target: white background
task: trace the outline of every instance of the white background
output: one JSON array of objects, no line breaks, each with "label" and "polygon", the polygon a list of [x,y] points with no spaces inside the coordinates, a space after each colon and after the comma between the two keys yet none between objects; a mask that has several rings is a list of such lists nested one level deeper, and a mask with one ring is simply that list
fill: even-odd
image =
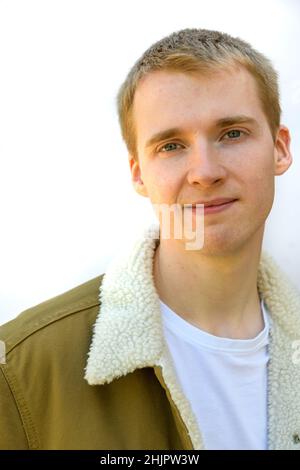
[{"label": "white background", "polygon": [[121,139],[115,105],[116,94],[129,69],[140,55],[154,42],[173,31],[188,27],[198,27],[220,30],[244,39],[270,57],[280,74],[284,123],[289,126],[292,134],[294,162],[287,174],[276,178],[277,193],[273,210],[268,222],[264,245],[300,289],[299,263],[300,247],[297,242],[300,216],[299,154],[300,66],[300,13],[299,2],[290,0],[254,0],[247,2],[236,0],[153,0],[149,1],[57,0],[0,0],[0,185],[1,217],[0,244],[0,324],[11,318],[22,310],[73,287],[101,273],[120,245],[132,236],[140,226],[154,217],[149,201],[135,194],[131,184],[126,148]]}]

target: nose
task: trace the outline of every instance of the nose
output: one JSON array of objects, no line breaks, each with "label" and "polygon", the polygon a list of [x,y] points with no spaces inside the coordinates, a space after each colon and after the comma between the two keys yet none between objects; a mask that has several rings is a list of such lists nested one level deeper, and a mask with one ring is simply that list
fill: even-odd
[{"label": "nose", "polygon": [[187,158],[188,164],[187,178],[190,185],[200,185],[204,187],[208,187],[219,183],[225,179],[226,175],[226,170],[221,161],[216,151],[209,142],[202,140],[203,141],[198,140],[191,148],[188,160]]}]

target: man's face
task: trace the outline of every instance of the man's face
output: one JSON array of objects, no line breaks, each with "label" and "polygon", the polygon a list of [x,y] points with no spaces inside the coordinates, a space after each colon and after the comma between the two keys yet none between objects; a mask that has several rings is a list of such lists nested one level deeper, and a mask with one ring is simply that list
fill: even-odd
[{"label": "man's face", "polygon": [[[135,96],[133,110],[136,133],[136,144],[138,161],[130,160],[132,178],[136,191],[143,196],[149,197],[152,203],[171,205],[175,203],[182,205],[222,198],[237,199],[234,203],[221,212],[207,214],[204,219],[205,227],[203,252],[217,254],[232,252],[236,250],[258,233],[263,234],[264,223],[271,209],[274,196],[274,175],[283,173],[291,163],[290,157],[281,158],[288,150],[289,142],[287,128],[280,130],[278,138],[274,144],[269,126],[258,96],[254,79],[245,69],[237,68],[233,72],[221,70],[210,77],[163,71],[154,72],[145,77],[138,86]],[[161,135],[168,130],[169,135]],[[244,122],[237,117],[243,116]]]}]

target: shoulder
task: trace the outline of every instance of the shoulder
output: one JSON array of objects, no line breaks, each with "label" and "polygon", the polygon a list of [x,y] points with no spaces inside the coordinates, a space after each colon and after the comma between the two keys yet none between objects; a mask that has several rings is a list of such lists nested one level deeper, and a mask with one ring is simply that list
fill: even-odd
[{"label": "shoulder", "polygon": [[74,323],[74,328],[76,328],[75,324],[85,322],[89,323],[95,321],[99,308],[100,303],[99,298],[99,290],[104,274],[102,274],[66,292],[48,300],[23,312],[14,319],[0,327],[0,340],[5,343],[6,354],[8,354],[18,346],[30,338],[48,330],[53,338],[68,325],[70,326],[70,322]]},{"label": "shoulder", "polygon": [[[5,349],[0,365],[0,449],[37,449],[50,438],[54,429],[52,420],[59,422],[58,415],[65,417],[79,407],[76,393],[80,398],[86,391],[88,386],[84,379],[84,371],[94,323],[99,312],[99,289],[104,275],[101,275],[64,293],[25,311],[13,320],[0,327],[0,339]],[[60,410],[60,404],[64,402],[64,411]],[[46,422],[47,431],[43,430]],[[47,419],[47,409],[50,414]],[[46,399],[46,410],[44,405]]]}]

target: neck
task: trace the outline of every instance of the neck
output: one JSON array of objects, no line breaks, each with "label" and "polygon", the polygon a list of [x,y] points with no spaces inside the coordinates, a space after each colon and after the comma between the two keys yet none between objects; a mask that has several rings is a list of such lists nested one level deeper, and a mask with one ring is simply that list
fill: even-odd
[{"label": "neck", "polygon": [[231,338],[246,339],[255,337],[264,327],[257,287],[257,276],[262,244],[263,229],[256,233],[250,242],[233,253],[212,256],[198,251],[186,251],[181,241],[160,239],[160,243],[155,252],[153,270],[155,285],[160,299],[185,320],[211,334]]}]

